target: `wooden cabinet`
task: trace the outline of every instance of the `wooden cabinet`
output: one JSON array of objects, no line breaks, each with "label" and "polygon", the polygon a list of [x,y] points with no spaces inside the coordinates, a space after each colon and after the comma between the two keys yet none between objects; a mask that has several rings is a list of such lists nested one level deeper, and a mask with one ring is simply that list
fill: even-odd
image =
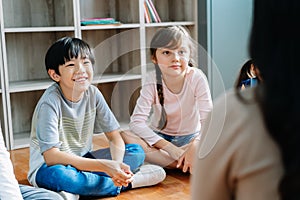
[{"label": "wooden cabinet", "polygon": [[[45,54],[50,45],[63,36],[79,37],[88,42],[93,49],[96,59],[93,84],[100,89],[117,118],[124,127],[128,124],[130,113],[130,98],[132,94],[142,83],[148,70],[153,69],[149,54],[149,43],[156,30],[161,27],[173,25],[183,25],[190,29],[193,37],[197,40],[197,21],[197,0],[152,0],[162,21],[161,23],[145,23],[144,14],[144,0],[0,0],[1,55],[0,70],[1,87],[0,94],[0,113],[2,129],[8,148],[13,149],[29,146],[29,138],[31,126],[31,118],[36,104],[46,88],[53,83],[49,78],[45,68],[44,61]],[[81,20],[88,18],[113,18],[121,24],[107,25],[97,25],[81,26]]]}]

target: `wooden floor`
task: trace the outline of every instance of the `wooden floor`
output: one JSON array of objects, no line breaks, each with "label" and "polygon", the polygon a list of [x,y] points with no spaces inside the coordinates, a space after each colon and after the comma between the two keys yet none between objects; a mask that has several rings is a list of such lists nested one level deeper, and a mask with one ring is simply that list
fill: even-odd
[{"label": "wooden floor", "polygon": [[[165,180],[161,183],[155,186],[149,187],[130,190],[122,193],[118,197],[113,197],[101,198],[104,200],[157,200],[155,199],[164,200],[186,200],[190,199],[190,190],[189,183],[190,175],[183,173],[178,170],[166,170],[167,176]],[[19,183],[24,184],[28,184],[27,178],[27,174],[29,167],[28,159],[29,157],[29,148],[24,148],[22,149],[14,150],[10,152],[12,161],[14,166],[14,170]],[[95,149],[107,146],[107,141],[101,135],[94,138],[94,145]]]}]

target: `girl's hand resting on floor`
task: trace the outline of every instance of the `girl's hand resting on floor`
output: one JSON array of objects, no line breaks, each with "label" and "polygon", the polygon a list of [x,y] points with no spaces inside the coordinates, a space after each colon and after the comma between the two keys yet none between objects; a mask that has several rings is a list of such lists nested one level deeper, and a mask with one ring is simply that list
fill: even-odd
[{"label": "girl's hand resting on floor", "polygon": [[192,170],[192,158],[193,156],[187,152],[185,152],[180,158],[178,161],[177,166],[175,167],[180,168],[182,167],[182,171],[185,172],[191,171],[190,172],[191,174]]},{"label": "girl's hand resting on floor", "polygon": [[112,160],[101,160],[103,159],[99,160],[104,166],[105,170],[104,172],[108,174],[112,179],[114,183],[115,186],[123,186],[127,187],[129,183],[131,183],[133,179],[133,174],[130,170],[130,167],[124,163],[122,163]]},{"label": "girl's hand resting on floor", "polygon": [[177,168],[178,168],[182,167],[182,171],[184,172],[188,172],[189,171],[192,175],[193,166],[193,162],[194,156],[196,152],[197,146],[199,141],[197,140],[193,140],[189,145],[187,149],[184,153],[179,159],[177,164]]}]

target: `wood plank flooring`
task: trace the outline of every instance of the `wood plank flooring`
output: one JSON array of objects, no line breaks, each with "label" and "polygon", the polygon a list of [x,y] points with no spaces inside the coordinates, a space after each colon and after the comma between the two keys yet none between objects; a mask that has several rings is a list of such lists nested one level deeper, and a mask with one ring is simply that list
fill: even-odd
[{"label": "wood plank flooring", "polygon": [[[183,173],[178,170],[166,170],[167,176],[165,180],[161,183],[155,186],[148,187],[135,189],[127,191],[122,193],[116,197],[112,197],[100,198],[106,200],[166,200],[186,200],[190,199],[190,186],[189,188],[190,175]],[[19,149],[10,151],[11,155],[11,159],[13,163],[14,167],[15,174],[19,183],[24,184],[29,184],[27,180],[27,174],[29,167],[28,159],[29,157],[29,148]],[[103,135],[99,135],[94,137],[94,149],[102,148],[107,146],[107,142]]]}]

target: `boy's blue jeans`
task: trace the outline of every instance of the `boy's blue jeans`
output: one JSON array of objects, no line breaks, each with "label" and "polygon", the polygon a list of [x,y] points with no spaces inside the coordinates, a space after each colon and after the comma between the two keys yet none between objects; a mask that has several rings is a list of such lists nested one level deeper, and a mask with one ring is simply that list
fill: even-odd
[{"label": "boy's blue jeans", "polygon": [[[106,174],[102,172],[94,172],[80,171],[70,165],[58,165],[48,166],[45,164],[43,164],[38,171],[36,175],[36,182],[39,187],[45,188],[56,192],[63,191],[84,196],[114,196],[118,195],[121,191],[121,187],[115,186],[111,178]],[[135,173],[143,163],[145,158],[145,154],[141,146],[137,144],[125,144],[125,153],[123,162],[130,166],[131,171]],[[107,149],[102,149],[92,152],[87,153],[84,157],[87,157],[93,159],[111,159],[110,148],[105,148]]]}]

